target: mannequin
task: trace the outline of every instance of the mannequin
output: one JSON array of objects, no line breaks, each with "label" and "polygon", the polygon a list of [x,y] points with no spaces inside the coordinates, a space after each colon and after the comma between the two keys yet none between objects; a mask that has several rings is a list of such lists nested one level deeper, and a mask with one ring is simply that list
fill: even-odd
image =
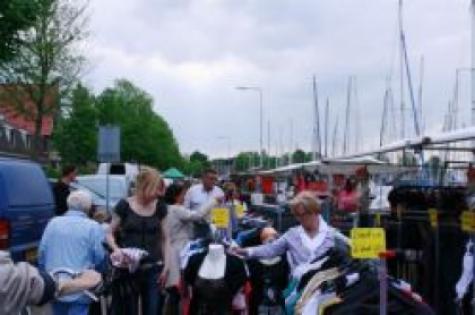
[{"label": "mannequin", "polygon": [[212,280],[223,279],[225,275],[226,260],[227,258],[224,249],[223,245],[217,244],[210,244],[208,249],[208,253],[205,257],[199,271],[198,275],[200,278]]},{"label": "mannequin", "polygon": [[185,282],[192,286],[192,298],[190,302],[190,315],[227,315],[231,309],[232,301],[233,297],[244,284],[247,278],[247,275],[244,263],[241,259],[226,254],[223,245],[215,244],[209,244],[207,253],[197,253],[191,257],[187,266],[184,271],[184,276]]}]

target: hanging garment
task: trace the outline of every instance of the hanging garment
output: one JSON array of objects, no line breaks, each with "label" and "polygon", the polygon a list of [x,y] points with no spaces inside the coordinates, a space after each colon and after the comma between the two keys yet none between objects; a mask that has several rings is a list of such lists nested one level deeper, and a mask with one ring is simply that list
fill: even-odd
[{"label": "hanging garment", "polygon": [[[283,293],[289,281],[290,267],[285,255],[269,259],[251,259],[246,261],[249,271],[250,277],[250,281],[252,288],[249,298],[249,311],[250,315],[265,314],[268,312],[276,312],[280,309],[282,313],[283,309],[285,303]],[[260,229],[255,229],[241,233],[239,243],[241,247],[248,247],[262,244],[261,238],[262,228]]]},{"label": "hanging garment", "polygon": [[317,314],[320,315],[324,315],[326,310],[330,307],[330,306],[339,304],[343,302],[343,300],[339,297],[335,296],[324,301],[320,304],[319,309]]},{"label": "hanging garment", "polygon": [[[317,291],[311,298],[303,307],[301,315],[314,315],[319,313],[320,308],[322,304],[326,302],[326,301],[336,297],[336,295],[334,292],[330,293],[323,293],[323,294],[319,291]],[[296,315],[301,313],[299,313],[295,312]]]},{"label": "hanging garment", "polygon": [[224,279],[211,280],[202,278],[198,276],[193,287],[193,295],[190,306],[190,315],[200,314],[201,315],[221,315],[228,314],[231,309],[232,296]]},{"label": "hanging garment", "polygon": [[[343,292],[336,293],[344,301],[339,304],[333,305],[325,309],[324,315],[345,315],[349,314],[356,315],[379,315],[379,280],[375,274],[368,273],[361,276],[361,280]],[[431,315],[435,314],[429,306],[414,299],[409,295],[394,287],[390,283],[388,290],[388,306],[387,304],[388,315]]]},{"label": "hanging garment", "polygon": [[463,260],[463,269],[461,277],[457,283],[455,288],[458,300],[462,300],[466,294],[472,282],[473,278],[473,245],[472,241],[469,241],[466,246],[466,251]]},{"label": "hanging garment", "polygon": [[232,255],[226,254],[226,262],[224,278],[215,280],[205,279],[198,276],[199,271],[207,254],[207,250],[206,252],[193,255],[189,259],[187,266],[184,271],[184,278],[186,283],[192,286],[192,297],[190,305],[190,314],[197,315],[197,314],[204,315],[211,314],[222,315],[231,310],[232,299],[238,291],[245,283],[248,277],[244,262],[239,258]]},{"label": "hanging garment", "polygon": [[311,300],[314,295],[318,295],[320,293],[319,288],[322,283],[328,280],[331,280],[336,278],[341,275],[337,268],[333,268],[328,270],[320,272],[314,275],[314,276],[307,285],[303,291],[300,298],[297,303],[295,307],[295,314],[302,315],[305,305]]}]

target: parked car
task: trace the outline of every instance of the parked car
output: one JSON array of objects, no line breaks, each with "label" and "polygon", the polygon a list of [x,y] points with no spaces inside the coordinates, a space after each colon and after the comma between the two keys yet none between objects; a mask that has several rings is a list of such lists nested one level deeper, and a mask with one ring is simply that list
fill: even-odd
[{"label": "parked car", "polygon": [[106,197],[107,193],[106,181],[108,176],[104,175],[85,175],[76,177],[76,182],[71,184],[72,189],[85,189],[91,192],[93,200],[93,204],[96,208],[96,210],[107,210],[107,198],[109,201],[109,213],[121,198],[126,198],[131,195],[132,184],[125,175],[109,175],[109,198]]},{"label": "parked car", "polygon": [[0,249],[9,251],[14,261],[21,261],[25,260],[30,262],[35,263],[37,258],[37,249],[44,230],[48,222],[54,215],[54,199],[47,179],[41,167],[36,163],[25,160],[21,160],[6,158],[0,158]]}]

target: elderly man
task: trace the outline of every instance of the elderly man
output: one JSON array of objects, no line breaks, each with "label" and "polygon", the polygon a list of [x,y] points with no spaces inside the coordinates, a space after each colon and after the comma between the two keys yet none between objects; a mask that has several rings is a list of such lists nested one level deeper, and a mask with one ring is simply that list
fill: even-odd
[{"label": "elderly man", "polygon": [[[105,254],[102,245],[105,236],[103,228],[99,224],[88,217],[92,203],[91,195],[87,192],[78,190],[70,194],[67,200],[68,210],[63,216],[52,219],[47,226],[41,241],[39,249],[39,266],[47,272],[51,272],[59,268],[66,268],[76,272],[80,272],[87,269],[99,269],[104,260]],[[82,294],[76,294],[61,298],[53,304],[53,310],[54,314],[79,315],[88,314],[89,298]]]}]

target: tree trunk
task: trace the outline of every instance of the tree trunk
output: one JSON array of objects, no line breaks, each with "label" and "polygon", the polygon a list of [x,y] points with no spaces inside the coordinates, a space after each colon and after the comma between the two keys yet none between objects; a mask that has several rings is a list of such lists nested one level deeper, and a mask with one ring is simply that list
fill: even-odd
[{"label": "tree trunk", "polygon": [[40,157],[42,153],[42,135],[43,115],[39,110],[35,116],[35,128],[33,138],[31,154],[31,158],[36,161],[39,161]]}]

